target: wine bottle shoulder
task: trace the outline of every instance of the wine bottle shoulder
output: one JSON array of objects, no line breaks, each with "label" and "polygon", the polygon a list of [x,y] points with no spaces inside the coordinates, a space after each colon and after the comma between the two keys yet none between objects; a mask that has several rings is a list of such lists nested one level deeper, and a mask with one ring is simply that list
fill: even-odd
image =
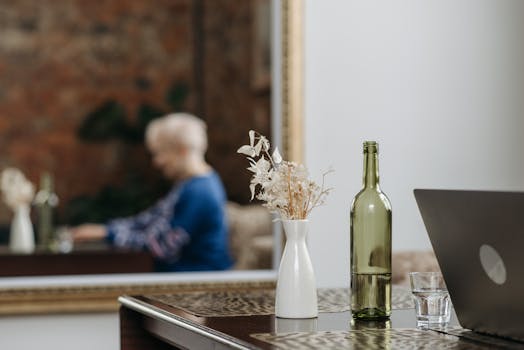
[{"label": "wine bottle shoulder", "polygon": [[364,188],[355,196],[351,205],[352,211],[356,207],[366,207],[370,205],[377,207],[383,208],[388,211],[391,211],[391,204],[388,198],[382,191],[378,191],[375,189],[368,189]]}]

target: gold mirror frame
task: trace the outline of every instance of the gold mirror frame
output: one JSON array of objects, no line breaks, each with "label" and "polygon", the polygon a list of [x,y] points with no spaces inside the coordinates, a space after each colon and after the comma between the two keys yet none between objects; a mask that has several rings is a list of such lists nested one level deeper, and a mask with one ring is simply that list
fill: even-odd
[{"label": "gold mirror frame", "polygon": [[282,69],[281,75],[282,79],[281,99],[282,111],[282,146],[286,156],[290,160],[301,163],[303,162],[303,61],[303,0],[283,0],[281,3],[282,25],[281,31],[282,55],[281,65]]},{"label": "gold mirror frame", "polygon": [[[115,277],[115,281],[107,282],[112,277],[108,275],[101,279],[86,277],[76,277],[69,280],[65,277],[56,277],[56,281],[50,282],[53,277],[45,278],[18,278],[0,279],[0,315],[19,314],[68,313],[89,312],[115,312],[118,308],[117,297],[124,294],[136,294],[167,293],[177,291],[210,290],[230,290],[271,288],[275,287],[275,273],[245,272],[235,279],[235,274],[226,281],[221,273],[208,280],[198,279],[198,282],[171,279],[167,274],[164,282],[161,277],[151,279],[138,275],[136,277],[124,279]],[[302,74],[303,64],[303,33],[302,29],[303,13],[303,0],[273,0],[275,18],[280,17],[280,22],[273,26],[280,31],[280,47],[276,50],[280,56],[275,60],[281,77],[280,86],[274,84],[280,98],[279,106],[272,109],[276,115],[273,121],[280,121],[281,147],[287,159],[299,162],[303,161],[303,126],[302,122],[303,106]]]}]

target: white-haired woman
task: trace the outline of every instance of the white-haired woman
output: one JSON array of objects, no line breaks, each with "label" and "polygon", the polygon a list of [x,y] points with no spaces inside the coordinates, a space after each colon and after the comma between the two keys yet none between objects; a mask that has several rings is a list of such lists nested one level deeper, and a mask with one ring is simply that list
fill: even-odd
[{"label": "white-haired woman", "polygon": [[94,224],[85,224],[72,229],[74,240],[79,242],[89,240],[104,239],[117,247],[145,250],[150,251],[155,258],[157,271],[181,271],[222,270],[230,268],[232,263],[229,253],[227,221],[225,215],[225,207],[226,197],[223,185],[218,175],[204,159],[207,146],[207,136],[206,125],[201,119],[186,113],[175,113],[153,120],[148,126],[146,132],[146,144],[152,154],[153,162],[167,178],[174,181],[173,189],[152,207],[133,217],[110,220],[106,225]]}]

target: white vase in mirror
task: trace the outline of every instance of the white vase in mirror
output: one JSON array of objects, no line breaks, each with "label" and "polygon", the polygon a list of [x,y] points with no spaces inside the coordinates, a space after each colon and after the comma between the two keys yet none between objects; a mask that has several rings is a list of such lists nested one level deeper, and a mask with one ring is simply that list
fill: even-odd
[{"label": "white vase in mirror", "polygon": [[10,239],[9,246],[11,252],[18,253],[29,254],[34,252],[35,244],[33,228],[30,217],[30,209],[28,204],[19,204],[14,211],[14,216],[12,220],[10,231]]}]

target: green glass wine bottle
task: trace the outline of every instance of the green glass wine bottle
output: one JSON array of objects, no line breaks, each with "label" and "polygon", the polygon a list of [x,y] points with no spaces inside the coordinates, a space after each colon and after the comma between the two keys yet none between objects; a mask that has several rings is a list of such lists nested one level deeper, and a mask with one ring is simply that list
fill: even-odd
[{"label": "green glass wine bottle", "polygon": [[378,144],[374,141],[365,141],[363,147],[364,159],[363,188],[355,197],[351,207],[350,222],[351,266],[351,308],[353,318],[371,320],[389,318],[391,311],[391,247],[392,215],[390,202],[379,186],[378,155]]}]

